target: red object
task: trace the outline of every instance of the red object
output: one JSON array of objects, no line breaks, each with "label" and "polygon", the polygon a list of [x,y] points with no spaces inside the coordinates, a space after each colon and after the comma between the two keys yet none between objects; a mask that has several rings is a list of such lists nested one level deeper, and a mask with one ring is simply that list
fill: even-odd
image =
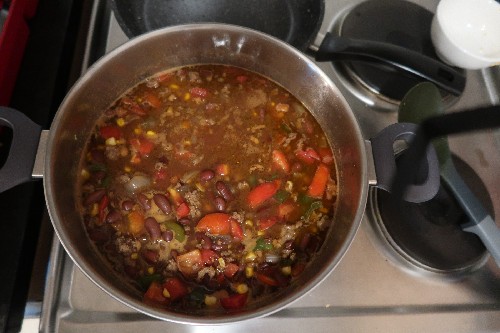
[{"label": "red object", "polygon": [[173,301],[180,299],[188,294],[188,289],[186,286],[180,279],[174,277],[168,279],[164,282],[163,287],[168,291],[170,295],[170,299]]},{"label": "red object", "polygon": [[323,164],[319,164],[317,168],[314,176],[310,185],[308,189],[308,195],[315,198],[321,198],[323,195],[326,188],[329,176],[329,170],[327,166]]},{"label": "red object", "polygon": [[[0,104],[5,106],[9,104],[14,88],[28,38],[30,32],[27,21],[35,15],[38,0],[12,0],[9,9],[8,15],[0,35]],[[4,2],[0,0],[0,9]]]},{"label": "red object", "polygon": [[108,125],[109,126],[104,126],[100,128],[100,134],[104,139],[108,139],[112,137],[113,137],[116,139],[122,138],[121,137],[121,132],[120,128],[116,126]]},{"label": "red object", "polygon": [[230,215],[223,213],[211,213],[204,216],[198,223],[196,227],[196,231],[207,232],[213,235],[227,235],[231,233],[231,221],[232,219]]},{"label": "red object", "polygon": [[289,173],[290,171],[290,167],[287,159],[283,152],[282,152],[278,150],[274,150],[272,153],[272,157],[273,165],[276,169],[285,173]]},{"label": "red object", "polygon": [[271,227],[278,222],[279,218],[276,216],[272,216],[274,217],[269,217],[261,219],[258,222],[258,229],[259,231],[263,231]]},{"label": "red object", "polygon": [[267,200],[274,196],[278,189],[280,185],[279,181],[270,182],[264,183],[258,185],[250,191],[247,197],[247,201],[251,209],[254,209],[258,207]]},{"label": "red object", "polygon": [[234,294],[224,298],[221,298],[220,301],[221,305],[226,309],[231,310],[238,309],[244,306],[247,300],[247,293],[243,294]]}]

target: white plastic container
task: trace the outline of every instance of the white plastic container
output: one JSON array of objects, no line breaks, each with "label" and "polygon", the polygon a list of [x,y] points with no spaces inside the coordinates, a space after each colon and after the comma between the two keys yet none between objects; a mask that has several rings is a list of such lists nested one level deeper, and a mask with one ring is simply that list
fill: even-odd
[{"label": "white plastic container", "polygon": [[500,65],[500,3],[494,0],[441,0],[439,4],[431,26],[431,38],[439,58],[450,65],[466,69],[479,69],[496,65]]}]

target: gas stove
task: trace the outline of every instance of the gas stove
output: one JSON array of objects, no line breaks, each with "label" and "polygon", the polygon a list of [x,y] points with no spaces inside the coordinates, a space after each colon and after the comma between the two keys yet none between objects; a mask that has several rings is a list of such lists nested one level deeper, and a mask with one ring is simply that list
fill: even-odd
[{"label": "gas stove", "polygon": [[[74,265],[56,239],[53,244],[40,325],[41,332],[135,332],[146,329],[150,332],[218,332],[249,331],[323,332],[327,331],[442,332],[500,332],[500,270],[488,256],[481,244],[470,245],[471,253],[453,256],[462,249],[453,240],[448,247],[443,239],[447,234],[437,234],[439,245],[451,252],[450,258],[429,258],[419,249],[404,251],[382,221],[393,213],[385,208],[384,193],[371,189],[368,205],[360,228],[350,248],[336,269],[316,288],[288,307],[270,316],[235,324],[214,327],[176,324],[157,320],[139,313],[118,302],[95,285]],[[326,0],[324,18],[319,34],[330,32],[337,35],[378,39],[401,44],[431,56],[435,56],[428,44],[428,25],[438,1],[373,0],[366,2],[359,0]],[[339,88],[347,100],[356,116],[365,138],[370,139],[385,127],[397,121],[397,112],[402,86],[415,84],[415,78],[395,73],[392,69],[374,68],[362,63],[339,63],[317,63]],[[500,167],[500,132],[496,130],[451,137],[449,143],[463,176],[494,216],[500,216],[500,178],[496,175]],[[464,72],[468,81],[464,91],[459,97],[442,94],[447,113],[473,107],[500,103],[500,67]],[[99,56],[129,40],[104,1],[95,1],[82,71]],[[461,218],[459,210],[443,189],[440,197],[446,197],[433,208],[439,214],[444,206],[454,210],[457,219]],[[360,29],[359,22],[365,22],[368,27],[386,29],[388,34]],[[430,218],[430,224],[440,225],[442,218]],[[417,208],[407,208],[412,216]],[[395,30],[393,25],[405,26]],[[405,217],[396,214],[396,220]]]}]

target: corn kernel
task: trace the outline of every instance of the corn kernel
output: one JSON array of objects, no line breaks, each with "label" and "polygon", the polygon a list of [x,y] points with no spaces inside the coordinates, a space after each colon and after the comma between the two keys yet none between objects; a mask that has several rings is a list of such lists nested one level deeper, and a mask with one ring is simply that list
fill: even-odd
[{"label": "corn kernel", "polygon": [[157,136],[157,133],[155,131],[149,130],[146,132],[146,136],[151,137],[149,138],[153,138]]},{"label": "corn kernel", "polygon": [[205,297],[204,301],[207,306],[212,306],[216,304],[217,304],[217,297],[210,295],[205,295]]},{"label": "corn kernel", "polygon": [[246,266],[245,269],[245,275],[247,278],[251,278],[254,274],[254,270],[253,266]]},{"label": "corn kernel", "polygon": [[259,230],[257,233],[258,236],[263,236],[265,233],[265,231],[263,230]]},{"label": "corn kernel", "polygon": [[221,268],[224,268],[226,266],[225,263],[224,259],[223,258],[219,258],[218,261]]},{"label": "corn kernel", "polygon": [[140,128],[135,128],[134,131],[134,133],[138,135],[142,133],[142,129]]},{"label": "corn kernel", "polygon": [[174,112],[173,114],[173,107],[171,106],[169,106],[165,112],[167,116],[173,116]]},{"label": "corn kernel", "polygon": [[154,275],[155,271],[154,267],[148,267],[147,270],[148,274],[152,275],[153,273]]},{"label": "corn kernel", "polygon": [[285,266],[281,268],[282,273],[285,275],[290,275],[291,273],[291,267],[289,266]]},{"label": "corn kernel", "polygon": [[246,220],[245,223],[245,225],[249,227],[253,227],[253,221],[251,220]]},{"label": "corn kernel", "polygon": [[325,214],[328,213],[328,208],[326,207],[321,207],[319,210],[320,212]]},{"label": "corn kernel", "polygon": [[241,283],[236,286],[235,291],[239,294],[243,294],[247,293],[249,289],[247,285],[248,284],[242,283]]},{"label": "corn kernel", "polygon": [[105,142],[107,146],[115,146],[117,143],[115,138],[113,137],[111,137],[107,139],[106,140]]},{"label": "corn kernel", "polygon": [[200,191],[203,192],[205,192],[205,189],[201,183],[197,182],[198,183],[195,183],[196,188]]},{"label": "corn kernel", "polygon": [[84,179],[88,179],[90,176],[90,172],[89,174],[88,170],[84,169],[82,169],[81,173],[81,177]]},{"label": "corn kernel", "polygon": [[178,90],[179,88],[180,87],[176,84],[171,84],[170,83],[169,88],[173,90]]},{"label": "corn kernel", "polygon": [[97,215],[99,211],[99,205],[96,203],[95,202],[92,206],[92,208],[90,214],[92,217],[97,216]]},{"label": "corn kernel", "polygon": [[121,127],[123,127],[125,124],[125,120],[122,118],[118,118],[116,121],[117,125]]},{"label": "corn kernel", "polygon": [[171,296],[169,292],[165,287],[162,292],[162,295],[166,298],[170,298]]},{"label": "corn kernel", "polygon": [[256,259],[256,255],[255,252],[251,251],[246,254],[245,259],[247,261],[253,261]]},{"label": "corn kernel", "polygon": [[183,101],[187,101],[191,98],[191,94],[187,92],[186,94],[185,92],[183,99],[185,100]]},{"label": "corn kernel", "polygon": [[260,140],[259,142],[259,139],[253,136],[250,136],[250,140],[255,144],[259,144]]},{"label": "corn kernel", "polygon": [[131,254],[130,257],[133,261],[134,260],[138,259],[138,253],[135,252]]}]

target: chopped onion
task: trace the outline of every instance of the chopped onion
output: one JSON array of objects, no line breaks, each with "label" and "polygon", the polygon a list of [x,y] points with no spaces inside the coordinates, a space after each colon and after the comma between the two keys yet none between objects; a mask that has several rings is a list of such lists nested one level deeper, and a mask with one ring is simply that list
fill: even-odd
[{"label": "chopped onion", "polygon": [[150,186],[151,182],[150,178],[146,176],[142,175],[136,175],[129,180],[125,185],[126,190],[130,193],[134,193],[146,187]]},{"label": "chopped onion", "polygon": [[280,257],[276,254],[272,253],[266,253],[265,256],[265,261],[269,263],[278,263],[280,261]]}]

